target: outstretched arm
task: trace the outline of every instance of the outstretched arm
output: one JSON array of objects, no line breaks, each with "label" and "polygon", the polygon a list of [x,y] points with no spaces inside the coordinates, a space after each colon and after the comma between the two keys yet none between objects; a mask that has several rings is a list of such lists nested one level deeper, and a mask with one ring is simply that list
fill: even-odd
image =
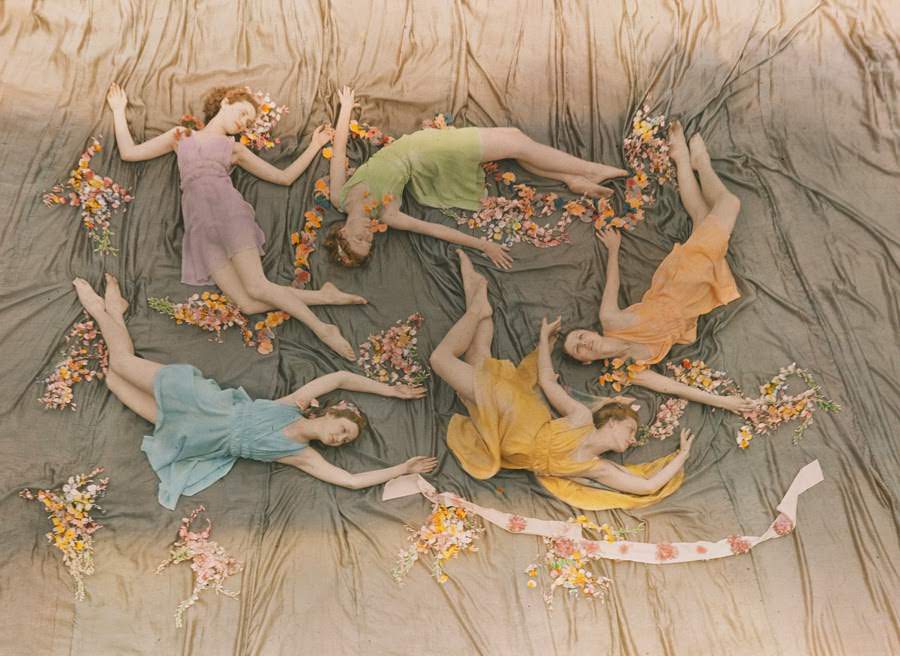
[{"label": "outstretched arm", "polygon": [[689,429],[682,429],[681,434],[681,447],[679,453],[662,468],[653,475],[646,477],[635,474],[620,466],[610,461],[602,459],[589,471],[587,477],[617,490],[632,494],[645,495],[655,493],[672,479],[682,468],[689,454],[694,437]]},{"label": "outstretched arm", "polygon": [[432,471],[437,465],[437,459],[432,457],[416,456],[399,465],[386,468],[353,474],[331,464],[320,454],[312,448],[305,448],[296,454],[279,459],[278,462],[291,465],[320,480],[350,489],[360,489],[383,483],[402,475],[412,473],[426,473]]},{"label": "outstretched arm", "polygon": [[619,253],[621,237],[617,230],[609,228],[600,233],[600,239],[608,249],[608,255],[605,284],[599,312],[599,319],[605,330],[612,328],[621,318],[622,312],[618,305],[618,296],[620,283],[619,264]]},{"label": "outstretched arm", "polygon": [[736,414],[740,415],[753,409],[753,402],[746,398],[739,396],[719,396],[674,380],[650,370],[645,370],[636,374],[633,380],[635,384],[642,386],[657,392],[683,398],[687,400],[728,410]]},{"label": "outstretched arm", "polygon": [[550,354],[553,342],[557,339],[561,324],[561,318],[557,318],[554,322],[548,323],[546,317],[542,319],[538,349],[538,381],[541,389],[550,403],[557,411],[561,415],[565,417],[575,426],[582,426],[592,423],[592,413],[588,408],[571,397],[558,382],[558,375],[554,370]]},{"label": "outstretched arm", "polygon": [[442,224],[428,222],[417,219],[397,210],[386,210],[383,215],[382,220],[390,227],[426,235],[483,252],[496,265],[504,269],[510,269],[513,261],[508,252],[508,248],[495,242],[479,239]]},{"label": "outstretched arm", "polygon": [[259,157],[243,144],[236,143],[234,147],[233,156],[234,163],[257,177],[261,179],[278,185],[289,186],[305,171],[318,152],[329,139],[327,129],[323,126],[319,126],[314,131],[309,145],[300,156],[285,169],[279,169]]},{"label": "outstretched arm", "polygon": [[305,409],[316,398],[338,389],[362,392],[403,399],[416,399],[423,398],[427,391],[423,386],[396,385],[392,386],[372,380],[351,372],[340,371],[323,375],[304,385],[291,394],[276,400],[281,403],[298,406]]},{"label": "outstretched arm", "polygon": [[339,208],[339,200],[341,191],[346,181],[347,169],[347,160],[346,151],[349,134],[349,124],[353,109],[359,105],[355,103],[354,91],[348,86],[344,86],[339,93],[340,109],[333,138],[333,152],[330,164],[330,186],[331,202],[334,207]]},{"label": "outstretched arm", "polygon": [[164,155],[174,150],[177,144],[177,134],[180,128],[175,127],[162,134],[140,144],[135,144],[128,126],[125,112],[127,105],[127,96],[124,90],[117,84],[113,82],[107,94],[107,102],[113,113],[115,132],[117,145],[121,158],[126,161],[144,161]]}]

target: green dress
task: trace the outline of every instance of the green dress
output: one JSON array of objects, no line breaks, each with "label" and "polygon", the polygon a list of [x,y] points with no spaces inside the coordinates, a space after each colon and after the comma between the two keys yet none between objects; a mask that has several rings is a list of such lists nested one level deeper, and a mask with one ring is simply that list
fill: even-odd
[{"label": "green dress", "polygon": [[181,495],[190,496],[206,488],[226,475],[239,457],[268,462],[294,454],[305,448],[306,444],[289,439],[281,430],[301,416],[300,408],[268,400],[252,400],[242,388],[222,390],[215,381],[203,377],[200,371],[189,365],[167,365],[158,371],[154,380],[154,394],[157,406],[156,426],[153,435],[144,437],[142,448],[160,480],[158,498],[160,505],[173,510]]},{"label": "green dress", "polygon": [[455,129],[425,129],[404,136],[383,148],[357,169],[341,190],[339,201],[343,209],[350,188],[365,182],[370,197],[381,205],[387,195],[400,198],[407,185],[416,200],[423,205],[436,208],[459,208],[467,210],[478,210],[484,192],[485,178],[482,166],[482,147],[477,127]]}]

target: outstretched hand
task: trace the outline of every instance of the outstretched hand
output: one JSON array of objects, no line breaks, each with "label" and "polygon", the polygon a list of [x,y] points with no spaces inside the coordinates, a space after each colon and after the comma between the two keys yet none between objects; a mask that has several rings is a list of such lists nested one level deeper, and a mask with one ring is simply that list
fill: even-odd
[{"label": "outstretched hand", "polygon": [[350,86],[346,85],[338,91],[338,98],[342,109],[350,110],[361,105],[355,102],[355,92]]},{"label": "outstretched hand", "polygon": [[615,251],[619,249],[621,242],[621,234],[617,229],[611,228],[606,228],[599,233],[599,238],[609,251]]},{"label": "outstretched hand", "polygon": [[407,460],[404,464],[404,469],[407,474],[418,473],[426,473],[430,472],[436,468],[438,464],[437,458],[433,457],[417,456]]},{"label": "outstretched hand", "polygon": [[421,385],[415,385],[399,384],[391,387],[392,395],[397,398],[408,400],[412,400],[424,398],[427,394],[427,388]]},{"label": "outstretched hand", "polygon": [[752,411],[756,407],[755,404],[752,400],[742,396],[735,395],[733,396],[728,396],[723,398],[721,406],[722,408],[741,416]]},{"label": "outstretched hand", "polygon": [[513,260],[509,254],[509,247],[498,244],[495,242],[486,242],[482,247],[482,251],[494,264],[503,269],[507,270],[511,268]]},{"label": "outstretched hand", "polygon": [[317,127],[314,131],[311,138],[311,145],[317,149],[321,148],[332,140],[334,130],[330,125],[324,124]]},{"label": "outstretched hand", "polygon": [[691,430],[687,428],[681,430],[680,435],[680,450],[684,453],[686,457],[689,453],[695,437]]},{"label": "outstretched hand", "polygon": [[561,327],[561,316],[558,316],[553,322],[548,322],[546,315],[541,321],[540,335],[541,339],[546,339],[551,347],[552,347],[558,337]]},{"label": "outstretched hand", "polygon": [[117,111],[124,110],[127,105],[127,96],[125,92],[117,83],[113,83],[110,87],[106,99],[108,104],[113,111]]}]

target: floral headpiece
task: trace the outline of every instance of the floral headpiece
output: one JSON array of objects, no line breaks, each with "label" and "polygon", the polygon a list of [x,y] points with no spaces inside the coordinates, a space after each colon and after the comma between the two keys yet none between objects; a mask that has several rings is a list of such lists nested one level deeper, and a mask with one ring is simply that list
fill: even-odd
[{"label": "floral headpiece", "polygon": [[325,408],[325,412],[332,410],[342,410],[351,412],[361,418],[362,416],[362,411],[356,404],[351,401],[345,400],[341,400]]}]

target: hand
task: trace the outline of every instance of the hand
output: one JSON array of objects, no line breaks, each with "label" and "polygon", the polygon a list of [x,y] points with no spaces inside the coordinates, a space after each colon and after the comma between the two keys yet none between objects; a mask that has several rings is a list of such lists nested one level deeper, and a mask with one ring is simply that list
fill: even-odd
[{"label": "hand", "polygon": [[341,105],[341,111],[345,110],[349,111],[356,107],[361,106],[355,102],[355,91],[350,87],[346,85],[338,91],[338,98]]},{"label": "hand", "polygon": [[501,245],[495,242],[485,242],[481,249],[484,254],[497,266],[507,270],[511,268],[513,260],[508,253],[509,247]]},{"label": "hand", "polygon": [[691,447],[695,437],[690,429],[685,428],[681,430],[680,435],[680,450],[685,456],[689,455]]},{"label": "hand", "polygon": [[326,144],[332,140],[333,131],[329,125],[319,125],[314,131],[311,138],[311,145],[317,149],[321,149]]},{"label": "hand", "polygon": [[599,238],[609,251],[618,251],[621,243],[621,235],[618,230],[611,228],[607,228],[599,233]]},{"label": "hand", "polygon": [[125,109],[127,105],[127,96],[125,92],[117,83],[113,83],[108,92],[106,100],[113,112],[121,111]]},{"label": "hand", "polygon": [[427,388],[421,385],[415,385],[399,384],[391,387],[391,396],[402,399],[411,400],[424,398],[427,394]]},{"label": "hand", "polygon": [[434,457],[416,456],[406,461],[403,465],[404,470],[406,474],[417,473],[426,473],[430,472],[436,468],[438,463],[437,459]]},{"label": "hand", "polygon": [[561,317],[558,316],[553,322],[548,322],[546,317],[542,317],[540,332],[540,339],[546,339],[551,347],[553,346],[559,334],[561,327]]},{"label": "hand", "polygon": [[755,407],[755,403],[751,400],[745,397],[736,395],[732,396],[722,397],[720,407],[741,416],[746,413],[751,412]]}]

